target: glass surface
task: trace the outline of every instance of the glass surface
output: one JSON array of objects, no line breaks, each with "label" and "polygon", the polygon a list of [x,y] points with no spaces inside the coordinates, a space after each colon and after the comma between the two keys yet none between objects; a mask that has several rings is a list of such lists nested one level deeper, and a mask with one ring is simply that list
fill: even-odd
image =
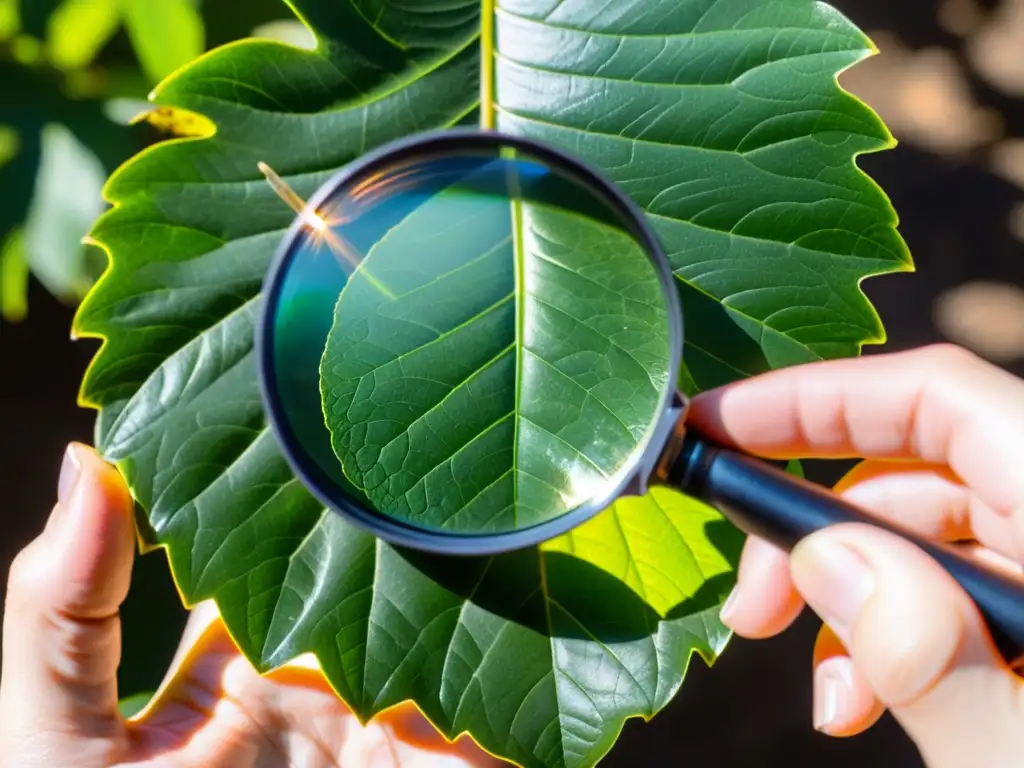
[{"label": "glass surface", "polygon": [[326,496],[426,530],[461,535],[518,531],[550,521],[594,500],[606,500],[640,455],[660,414],[671,376],[670,317],[658,272],[626,220],[571,174],[509,147],[498,151],[425,152],[348,181],[326,199],[292,245],[273,288],[271,327],[272,371],[279,410],[294,438],[290,451]]}]

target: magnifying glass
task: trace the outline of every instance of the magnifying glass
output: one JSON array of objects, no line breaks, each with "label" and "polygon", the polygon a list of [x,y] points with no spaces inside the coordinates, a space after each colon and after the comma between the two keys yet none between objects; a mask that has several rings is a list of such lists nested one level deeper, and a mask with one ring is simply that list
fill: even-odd
[{"label": "magnifying glass", "polygon": [[865,521],[892,531],[922,547],[955,577],[981,609],[1006,660],[1024,664],[1024,581],[988,568],[949,546],[863,513],[823,488],[790,475],[771,464],[716,445],[685,427],[686,401],[677,389],[684,330],[678,290],[663,249],[641,210],[604,175],[556,148],[525,138],[478,130],[453,130],[416,136],[381,148],[346,167],[305,205],[269,170],[264,171],[298,214],[268,275],[256,342],[265,410],[285,455],[299,479],[327,508],[394,545],[448,555],[487,555],[536,545],[574,529],[626,494],[643,495],[651,485],[668,485],[713,506],[741,529],[788,551],[801,539],[826,525]]}]

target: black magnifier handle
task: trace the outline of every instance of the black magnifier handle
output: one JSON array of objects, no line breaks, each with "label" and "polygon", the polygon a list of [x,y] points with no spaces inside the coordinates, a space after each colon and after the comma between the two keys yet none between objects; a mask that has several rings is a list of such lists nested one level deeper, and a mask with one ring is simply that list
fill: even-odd
[{"label": "black magnifier handle", "polygon": [[999,650],[1010,665],[1019,672],[1024,666],[1024,579],[987,567],[951,545],[925,538],[899,525],[871,516],[843,500],[826,488],[794,476],[764,461],[718,446],[693,433],[687,433],[678,454],[664,469],[667,481],[685,493],[714,507],[741,530],[770,542],[788,552],[804,537],[827,526],[848,522],[868,523],[895,533],[923,549],[945,568],[971,597],[982,613]]}]

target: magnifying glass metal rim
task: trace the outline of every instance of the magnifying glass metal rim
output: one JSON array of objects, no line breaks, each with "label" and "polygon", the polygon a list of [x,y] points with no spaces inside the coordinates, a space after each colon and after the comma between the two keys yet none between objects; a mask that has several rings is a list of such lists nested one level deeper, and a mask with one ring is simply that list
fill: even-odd
[{"label": "magnifying glass metal rim", "polygon": [[513,148],[573,178],[602,199],[633,229],[630,233],[643,246],[661,283],[666,303],[670,350],[669,373],[657,420],[615,481],[610,483],[608,492],[552,520],[520,530],[482,534],[431,531],[368,510],[341,495],[328,491],[336,486],[314,462],[302,459],[307,455],[285,416],[275,374],[274,357],[274,320],[278,308],[281,280],[306,239],[308,228],[303,216],[297,216],[282,240],[265,279],[255,341],[259,384],[267,418],[290,468],[307,489],[327,509],[368,532],[396,546],[445,555],[483,556],[530,547],[566,533],[597,515],[627,491],[645,493],[647,480],[667,440],[685,411],[685,401],[676,389],[684,336],[683,318],[675,280],[663,249],[640,207],[600,172],[583,161],[548,144],[532,139],[484,129],[464,128],[421,133],[384,145],[347,165],[322,186],[307,203],[306,212],[315,213],[351,181],[373,175],[398,162],[458,151],[486,151]]}]

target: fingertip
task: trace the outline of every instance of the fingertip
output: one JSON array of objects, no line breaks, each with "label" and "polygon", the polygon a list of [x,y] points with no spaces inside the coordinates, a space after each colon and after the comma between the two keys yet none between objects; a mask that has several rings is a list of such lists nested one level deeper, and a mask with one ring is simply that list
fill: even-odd
[{"label": "fingertip", "polygon": [[692,400],[687,417],[687,422],[704,435],[720,445],[739,449],[767,458],[790,458],[800,455],[800,451],[806,447],[800,428],[800,422],[794,407],[794,381],[782,371],[774,371],[699,394]]},{"label": "fingertip", "polygon": [[722,403],[727,387],[722,387],[697,394],[691,401],[686,418],[688,424],[698,430],[704,435],[722,444],[730,444],[730,439],[723,420]]},{"label": "fingertip", "polygon": [[845,738],[860,734],[875,724],[884,712],[884,708],[875,696],[866,680],[848,656],[840,654],[828,657],[816,664],[814,671],[814,706],[813,725],[816,730],[836,738]]},{"label": "fingertip", "polygon": [[[850,737],[863,732],[876,723],[885,710],[862,673],[857,669],[841,639],[826,625],[822,625],[816,638],[813,653],[814,685],[814,727],[827,735],[838,738]],[[829,695],[839,695],[837,705],[828,703],[825,698]],[[824,716],[831,710],[831,717]]]},{"label": "fingertip", "polygon": [[[838,525],[828,536],[855,552],[874,572],[873,587],[853,617],[846,643],[857,669],[915,743],[927,764],[960,765],[1000,764],[1020,744],[1021,683],[996,652],[977,607],[940,565],[917,547],[898,536],[869,525]],[[830,610],[821,593],[816,597],[806,592],[809,605],[824,616]],[[818,561],[824,569],[842,565],[842,558],[830,557]],[[819,581],[824,578],[835,590],[843,580],[818,572]],[[801,554],[794,552],[794,571]]]},{"label": "fingertip", "polygon": [[965,636],[964,615],[972,605],[947,572],[917,547],[893,533],[866,524],[843,524],[807,537],[793,552],[793,571],[797,584],[808,603],[842,639],[880,699],[892,707],[901,706],[926,694],[946,672]]},{"label": "fingertip", "polygon": [[46,533],[56,529],[65,529],[69,511],[81,506],[80,494],[85,493],[94,501],[98,497],[102,499],[104,508],[113,511],[132,512],[134,502],[126,483],[118,470],[102,458],[94,448],[78,442],[72,442],[67,447],[61,464],[57,490],[57,504],[48,520]]},{"label": "fingertip", "polygon": [[116,673],[120,656],[120,625],[117,612],[128,591],[134,554],[134,523],[129,495],[116,470],[85,445],[73,444],[67,451],[57,489],[59,500],[45,531],[19,556],[17,571],[12,571],[9,592],[11,597],[4,623],[4,684],[19,702],[19,718],[31,728],[45,730],[54,722],[66,722],[67,728],[92,733],[97,727],[118,729]]},{"label": "fingertip", "polygon": [[[745,447],[751,437],[750,424],[757,424],[759,429],[763,424],[765,392],[771,390],[773,383],[770,373],[758,377],[740,381],[698,394],[691,403],[686,420],[702,434],[718,444],[729,447]],[[776,419],[772,422],[778,424],[780,420]]]},{"label": "fingertip", "polygon": [[745,544],[740,565],[737,585],[723,609],[721,620],[738,635],[750,639],[763,639],[780,633],[793,623],[803,609],[803,604],[790,579],[787,555],[783,551],[757,538],[750,537]]},{"label": "fingertip", "polygon": [[78,477],[68,500],[57,505],[60,510],[55,533],[56,557],[63,563],[57,599],[62,610],[82,619],[101,618],[115,613],[127,594],[135,548],[135,531],[131,496],[120,473],[90,448],[81,444],[72,444],[67,453],[77,465]]},{"label": "fingertip", "polygon": [[89,477],[94,483],[110,509],[117,510],[131,514],[134,502],[126,482],[115,466],[108,462],[92,447],[79,443],[72,443],[77,458],[82,468],[83,474]]}]

